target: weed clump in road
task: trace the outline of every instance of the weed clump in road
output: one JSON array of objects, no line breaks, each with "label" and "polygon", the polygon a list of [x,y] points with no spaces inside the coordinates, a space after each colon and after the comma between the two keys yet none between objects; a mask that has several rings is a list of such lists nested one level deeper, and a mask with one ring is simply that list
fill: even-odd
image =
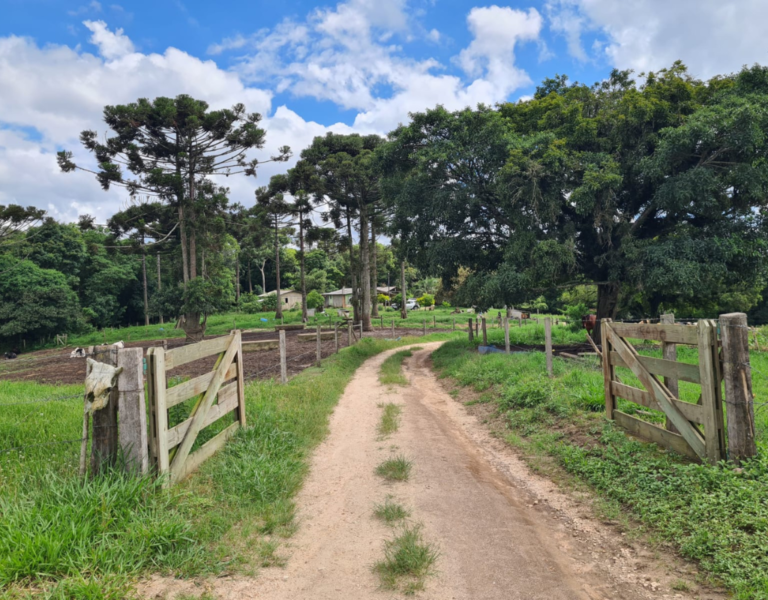
[{"label": "weed clump in road", "polygon": [[385,554],[384,559],[376,563],[372,569],[379,575],[382,588],[389,590],[398,590],[408,596],[424,589],[426,577],[432,574],[434,565],[438,557],[438,553],[433,545],[424,541],[420,524],[409,527],[403,528],[394,539],[385,542]]},{"label": "weed clump in road", "polygon": [[378,431],[381,436],[386,436],[398,430],[399,426],[399,416],[401,412],[401,408],[399,405],[392,403],[388,403],[379,405],[383,410],[378,427]]},{"label": "weed clump in road", "polygon": [[404,520],[410,516],[410,512],[401,505],[394,501],[391,497],[387,497],[384,503],[375,505],[374,515],[379,519],[390,525],[400,521]]},{"label": "weed clump in road", "polygon": [[386,359],[381,366],[379,379],[382,384],[387,385],[408,385],[408,380],[402,372],[402,364],[405,359],[413,356],[413,351],[420,348],[412,348],[414,349],[403,350],[395,353]]},{"label": "weed clump in road", "polygon": [[412,466],[412,462],[402,455],[396,457],[385,461],[376,468],[376,474],[390,481],[407,481],[409,477]]}]

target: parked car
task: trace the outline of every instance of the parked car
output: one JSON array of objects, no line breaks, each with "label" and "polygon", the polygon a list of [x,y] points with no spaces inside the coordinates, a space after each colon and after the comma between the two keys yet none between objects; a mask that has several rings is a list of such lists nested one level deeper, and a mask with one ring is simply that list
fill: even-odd
[{"label": "parked car", "polygon": [[[405,306],[407,311],[416,310],[420,308],[417,300],[413,298],[407,300]],[[400,308],[399,303],[395,302],[391,304],[391,308],[396,310]]]}]

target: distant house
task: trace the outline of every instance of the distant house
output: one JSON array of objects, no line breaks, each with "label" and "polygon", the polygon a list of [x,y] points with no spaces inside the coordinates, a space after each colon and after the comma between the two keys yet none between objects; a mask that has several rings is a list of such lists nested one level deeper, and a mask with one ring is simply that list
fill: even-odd
[{"label": "distant house", "polygon": [[394,286],[390,287],[377,287],[377,293],[386,295],[391,298],[398,294],[398,288]]},{"label": "distant house", "polygon": [[352,288],[340,288],[342,289],[322,294],[325,300],[325,306],[333,308],[346,308],[351,306]]},{"label": "distant house", "polygon": [[[281,303],[284,310],[289,310],[301,306],[301,293],[292,289],[287,289],[285,290],[281,290],[280,297]],[[259,295],[259,298],[265,298],[276,294],[276,290],[275,290]]]}]

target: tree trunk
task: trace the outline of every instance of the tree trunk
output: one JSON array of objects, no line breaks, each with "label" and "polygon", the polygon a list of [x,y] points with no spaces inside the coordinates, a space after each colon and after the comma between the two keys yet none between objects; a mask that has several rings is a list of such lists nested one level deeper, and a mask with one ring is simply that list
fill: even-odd
[{"label": "tree trunk", "polygon": [[186,233],[185,215],[181,204],[180,202],[178,211],[179,215],[179,221],[180,241],[182,256],[183,282],[185,289],[190,277],[189,272],[188,241]]},{"label": "tree trunk", "polygon": [[144,248],[142,248],[142,264],[143,286],[144,315],[145,317],[145,326],[149,326],[149,320],[148,293],[147,271],[146,266],[146,254]]},{"label": "tree trunk", "polygon": [[405,261],[401,261],[401,266],[401,318],[406,320],[407,316],[406,302],[407,296],[406,284],[405,271]]},{"label": "tree trunk", "polygon": [[186,313],[184,317],[183,329],[186,335],[186,343],[196,343],[202,341],[204,338],[206,322],[201,323],[200,319],[201,315],[200,313]]},{"label": "tree trunk", "polygon": [[597,319],[596,326],[593,332],[593,339],[597,340],[601,340],[601,319],[608,318],[614,319],[616,315],[618,306],[620,287],[618,283],[607,283],[605,284],[598,284],[597,314],[596,317]]},{"label": "tree trunk", "polygon": [[266,284],[265,267],[267,260],[268,259],[264,259],[262,262],[261,266],[259,268],[261,273],[262,279],[262,293],[266,293]]},{"label": "tree trunk", "polygon": [[358,297],[358,292],[354,254],[351,219],[349,207],[346,210],[347,229],[349,240],[350,274],[350,284],[352,292],[351,299],[353,310],[353,321],[355,324],[360,322],[360,317]]},{"label": "tree trunk", "polygon": [[240,300],[240,270],[239,251],[236,255],[236,302],[239,306]]},{"label": "tree trunk", "polygon": [[[157,286],[158,294],[161,290],[161,263],[160,254],[158,251],[157,256]],[[159,323],[162,324],[164,323],[162,312],[159,315]]]},{"label": "tree trunk", "polygon": [[275,216],[275,250],[276,258],[275,256],[276,266],[276,313],[275,315],[276,319],[282,319],[283,315],[280,291],[281,282],[280,279],[280,259],[279,236],[279,223],[277,213]]},{"label": "tree trunk", "polygon": [[362,206],[360,212],[360,220],[359,224],[360,242],[361,271],[360,275],[362,291],[361,319],[363,324],[363,331],[372,331],[371,322],[371,276],[370,263],[368,221],[368,217],[366,207]]},{"label": "tree trunk", "polygon": [[300,252],[300,277],[302,320],[305,324],[308,320],[307,303],[307,298],[305,278],[305,266],[304,243],[303,214],[300,211],[299,216],[299,230]]},{"label": "tree trunk", "polygon": [[373,217],[370,224],[371,234],[371,275],[372,297],[372,304],[371,317],[379,317],[378,306],[378,281],[376,235],[375,224],[375,220]]}]

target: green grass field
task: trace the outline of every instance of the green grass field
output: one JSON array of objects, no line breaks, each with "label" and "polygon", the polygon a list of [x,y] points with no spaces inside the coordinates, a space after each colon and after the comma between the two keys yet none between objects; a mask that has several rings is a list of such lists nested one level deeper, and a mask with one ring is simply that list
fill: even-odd
[{"label": "green grass field", "polygon": [[[590,485],[603,501],[604,517],[621,523],[629,517],[628,531],[636,532],[638,522],[657,539],[674,546],[681,555],[699,561],[703,571],[732,590],[739,600],[768,599],[768,411],[758,408],[756,416],[761,455],[738,472],[726,465],[714,467],[689,463],[650,444],[639,443],[604,419],[604,393],[602,372],[596,362],[592,366],[555,358],[553,379],[547,377],[544,353],[478,355],[468,340],[449,341],[432,355],[437,372],[481,393],[478,401],[492,403],[499,418],[500,436],[523,450],[522,454],[533,467],[559,477],[557,468]],[[754,394],[758,403],[768,401],[768,353],[752,352]],[[630,414],[638,410],[654,413],[653,421],[662,422],[663,414],[620,400],[619,407]],[[696,402],[695,385],[681,382],[682,399]],[[679,360],[695,363],[695,352],[680,348]],[[620,369],[622,380],[631,385],[634,378],[628,370]],[[645,349],[642,354],[661,356],[659,349]]]},{"label": "green grass field", "polygon": [[[79,443],[48,443],[80,438],[82,418],[82,386],[56,387],[30,383],[0,382],[0,598],[120,599],[130,597],[132,581],[153,571],[187,577],[251,571],[272,564],[281,564],[280,542],[295,530],[293,498],[305,476],[311,449],[326,436],[329,415],[356,369],[371,355],[425,338],[409,338],[397,342],[367,339],[323,361],[322,368],[310,368],[283,385],[271,380],[251,382],[245,387],[249,425],[187,482],[165,491],[151,478],[129,478],[116,473],[90,481],[82,481],[76,476]],[[434,334],[425,341],[450,338],[451,334]],[[78,395],[71,399],[57,399],[64,395]]]}]

